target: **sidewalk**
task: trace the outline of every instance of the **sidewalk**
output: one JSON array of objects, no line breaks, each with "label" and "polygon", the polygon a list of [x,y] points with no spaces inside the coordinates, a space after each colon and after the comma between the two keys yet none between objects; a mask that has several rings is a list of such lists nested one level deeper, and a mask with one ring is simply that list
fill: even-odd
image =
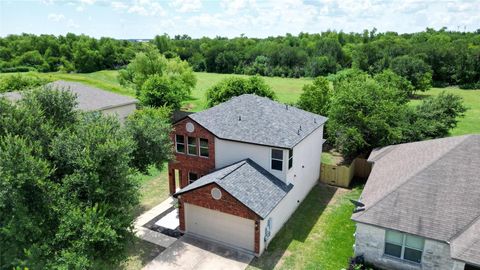
[{"label": "sidewalk", "polygon": [[134,223],[134,227],[135,235],[140,238],[144,240],[160,246],[166,248],[173,244],[178,239],[149,229],[142,226],[144,225],[173,206],[174,200],[170,197],[164,201],[150,210],[145,212],[136,219]]}]

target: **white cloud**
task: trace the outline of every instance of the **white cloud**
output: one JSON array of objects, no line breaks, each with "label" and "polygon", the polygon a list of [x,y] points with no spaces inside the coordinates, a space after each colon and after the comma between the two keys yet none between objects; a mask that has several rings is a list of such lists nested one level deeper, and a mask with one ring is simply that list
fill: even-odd
[{"label": "white cloud", "polygon": [[124,12],[125,11],[132,14],[137,14],[143,16],[154,16],[158,15],[162,16],[166,14],[165,10],[162,7],[159,2],[151,0],[134,0],[133,2],[129,3],[122,2],[118,1],[111,2],[110,6],[116,11]]},{"label": "white cloud", "polygon": [[95,0],[80,0],[79,2],[83,4],[91,5],[95,3],[97,1]]},{"label": "white cloud", "polygon": [[72,28],[76,29],[80,28],[80,25],[76,23],[75,22],[73,19],[69,19],[67,25],[68,28]]},{"label": "white cloud", "polygon": [[202,2],[199,0],[173,0],[170,5],[178,11],[184,13],[197,11],[201,9],[202,7]]},{"label": "white cloud", "polygon": [[124,4],[126,3],[121,2],[113,1],[115,2],[111,2],[111,5],[114,10],[124,10],[128,8],[128,5]]},{"label": "white cloud", "polygon": [[59,22],[65,19],[65,16],[63,14],[59,14],[51,13],[48,15],[48,19],[55,22]]}]

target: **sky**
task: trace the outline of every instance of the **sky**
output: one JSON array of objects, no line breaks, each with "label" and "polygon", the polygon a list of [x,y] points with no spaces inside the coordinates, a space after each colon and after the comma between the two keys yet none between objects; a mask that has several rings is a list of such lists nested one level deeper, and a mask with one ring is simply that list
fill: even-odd
[{"label": "sky", "polygon": [[148,0],[0,0],[0,36],[25,33],[64,35],[69,32],[97,37],[105,36],[122,39],[147,39],[165,33],[171,36],[186,34],[194,38],[222,36],[231,38],[243,35],[250,37],[263,37],[283,35],[289,33],[296,35],[301,32],[317,33],[328,30],[351,32],[361,32],[365,29],[377,28],[378,32],[393,31],[404,33],[423,31],[428,27],[436,29],[446,26],[449,30],[474,31],[480,28],[480,0],[229,0],[216,1],[186,0],[158,1]]}]

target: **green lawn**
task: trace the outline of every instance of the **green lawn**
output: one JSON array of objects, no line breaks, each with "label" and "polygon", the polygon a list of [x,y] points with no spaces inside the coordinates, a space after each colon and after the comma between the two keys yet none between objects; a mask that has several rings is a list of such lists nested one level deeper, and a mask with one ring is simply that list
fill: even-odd
[{"label": "green lawn", "polygon": [[336,188],[324,185],[316,185],[296,211],[272,241],[262,256],[253,260],[248,269],[307,269],[338,270],[347,266],[349,258],[353,255],[353,251],[355,224],[350,219],[354,207],[348,199],[358,199],[362,189],[356,188],[349,190]]}]

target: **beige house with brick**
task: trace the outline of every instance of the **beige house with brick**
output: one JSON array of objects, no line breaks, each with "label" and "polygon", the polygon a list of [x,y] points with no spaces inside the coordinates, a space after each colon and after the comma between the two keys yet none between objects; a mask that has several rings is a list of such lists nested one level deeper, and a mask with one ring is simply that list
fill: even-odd
[{"label": "beige house with brick", "polygon": [[262,253],[268,244],[295,210],[318,180],[320,172],[320,159],[323,142],[323,126],[327,118],[311,113],[255,95],[242,95],[204,111],[192,114],[184,115],[175,121],[171,140],[175,143],[175,160],[169,164],[169,175],[170,193],[179,200],[179,230],[191,235],[220,243],[258,255]]},{"label": "beige house with brick", "polygon": [[401,269],[480,270],[480,135],[466,135],[390,146],[374,150],[368,160],[373,163],[373,168],[352,218],[356,222],[355,245],[355,255],[362,256],[365,261],[383,269]]}]

